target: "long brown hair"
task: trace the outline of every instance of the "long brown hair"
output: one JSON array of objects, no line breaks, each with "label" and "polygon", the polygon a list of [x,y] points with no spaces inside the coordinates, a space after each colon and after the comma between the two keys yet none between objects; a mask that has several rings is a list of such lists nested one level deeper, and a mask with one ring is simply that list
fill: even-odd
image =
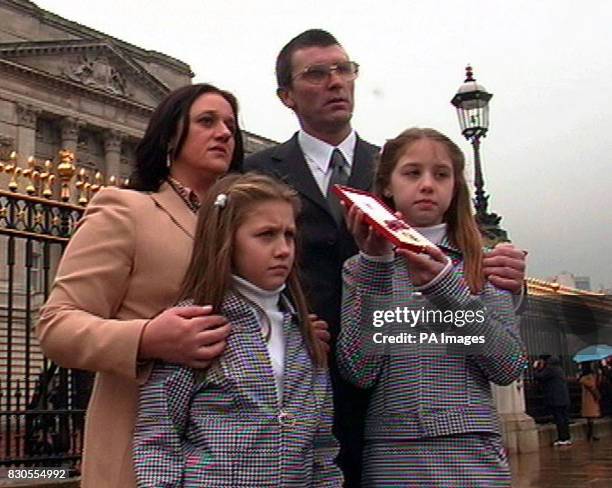
[{"label": "long brown hair", "polygon": [[387,141],[383,147],[378,159],[374,182],[375,193],[380,197],[391,207],[395,208],[393,199],[383,195],[390,183],[391,175],[402,155],[410,145],[422,139],[429,139],[444,146],[452,161],[454,180],[453,196],[449,206],[442,219],[447,223],[449,240],[463,253],[465,279],[472,293],[478,293],[484,286],[482,238],[471,207],[468,186],[464,176],[465,158],[460,148],[449,138],[435,129],[427,128],[411,128],[404,131],[398,136]]},{"label": "long brown hair", "polygon": [[[291,204],[296,218],[300,210],[300,200],[296,193],[288,186],[267,176],[255,173],[247,173],[242,175],[232,174],[219,179],[208,191],[200,209],[191,261],[182,285],[180,297],[193,299],[195,304],[201,305],[210,304],[218,313],[228,290],[232,290],[232,260],[236,230],[248,219],[255,205],[263,202],[274,201],[286,202]],[[299,319],[300,329],[308,350],[315,365],[323,367],[326,363],[326,354],[315,336],[308,314],[307,302],[299,281],[297,266],[294,264],[287,279],[287,287]],[[214,205],[220,195],[225,195],[225,205]]]}]

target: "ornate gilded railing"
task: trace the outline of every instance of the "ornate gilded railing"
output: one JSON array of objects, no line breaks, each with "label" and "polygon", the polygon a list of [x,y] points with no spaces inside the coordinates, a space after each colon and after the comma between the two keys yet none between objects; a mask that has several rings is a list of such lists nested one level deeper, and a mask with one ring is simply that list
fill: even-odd
[{"label": "ornate gilded railing", "polygon": [[[14,152],[0,157],[0,257],[2,263],[0,286],[0,469],[4,466],[64,466],[78,470],[81,454],[84,413],[93,378],[90,373],[59,368],[42,356],[34,331],[40,306],[48,296],[55,268],[62,252],[91,198],[104,186],[118,186],[118,178],[110,177],[106,182],[101,173],[77,167],[73,152],[61,150],[56,161],[39,161],[32,157],[23,160]],[[121,187],[129,183],[123,179]]]},{"label": "ornate gilded railing", "polygon": [[[13,152],[4,160],[0,159],[0,174],[4,173],[9,179],[6,190],[0,188],[0,233],[12,235],[27,236],[55,241],[66,241],[72,234],[76,224],[84,209],[95,193],[105,186],[117,186],[118,178],[112,175],[106,183],[100,172],[93,172],[84,168],[76,168],[74,153],[66,150],[60,150],[57,165],[50,160],[39,162],[30,156],[25,163],[25,167],[19,166],[17,153]],[[128,186],[129,180],[122,180],[120,186]]]}]

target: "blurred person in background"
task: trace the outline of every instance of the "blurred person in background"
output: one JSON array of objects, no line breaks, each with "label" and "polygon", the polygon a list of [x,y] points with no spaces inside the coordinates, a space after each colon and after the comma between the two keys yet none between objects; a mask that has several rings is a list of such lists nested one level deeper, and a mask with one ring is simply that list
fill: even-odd
[{"label": "blurred person in background", "polygon": [[549,359],[538,359],[534,364],[534,378],[541,384],[543,391],[545,403],[553,417],[557,430],[557,439],[554,443],[555,446],[571,446],[572,442],[570,438],[569,423],[569,414],[570,400],[569,391],[564,371],[561,366],[560,358],[545,356]]},{"label": "blurred person in background", "polygon": [[594,435],[593,419],[601,417],[600,401],[601,397],[599,389],[599,375],[593,370],[591,362],[585,362],[580,364],[581,369],[579,379],[582,391],[581,406],[581,414],[587,421],[587,441],[596,441],[600,439]]}]

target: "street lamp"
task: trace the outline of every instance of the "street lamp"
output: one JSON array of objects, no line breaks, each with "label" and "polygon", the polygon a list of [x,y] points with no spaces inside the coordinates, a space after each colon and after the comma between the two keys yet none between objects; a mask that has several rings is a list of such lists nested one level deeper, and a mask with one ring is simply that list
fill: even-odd
[{"label": "street lamp", "polygon": [[484,190],[484,181],[480,157],[480,139],[486,136],[489,124],[489,101],[493,95],[487,92],[483,86],[478,84],[474,78],[472,67],[468,65],[466,69],[466,78],[451,102],[456,108],[462,134],[471,143],[474,153],[475,177],[474,181],[476,198],[474,202],[477,220],[485,237],[493,241],[507,240],[507,233],[498,226],[502,218],[495,214],[487,212],[488,198]]}]

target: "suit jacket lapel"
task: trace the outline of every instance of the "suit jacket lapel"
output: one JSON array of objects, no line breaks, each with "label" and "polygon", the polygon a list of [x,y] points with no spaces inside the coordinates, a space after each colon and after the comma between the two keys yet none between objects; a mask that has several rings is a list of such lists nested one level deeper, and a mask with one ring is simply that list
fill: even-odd
[{"label": "suit jacket lapel", "polygon": [[281,307],[283,310],[283,329],[285,340],[284,377],[283,397],[282,401],[283,407],[291,404],[295,399],[296,395],[303,393],[300,386],[304,384],[304,377],[307,373],[310,362],[309,354],[307,353],[300,329],[298,315],[294,307],[288,294],[281,294]]},{"label": "suit jacket lapel", "polygon": [[160,187],[159,191],[151,194],[151,198],[155,201],[156,205],[168,214],[172,221],[190,237],[193,239],[196,225],[197,217],[187,206],[166,181]]},{"label": "suit jacket lapel", "polygon": [[[276,160],[276,176],[290,185],[298,192],[312,201],[329,214],[333,218],[326,198],[322,193],[310,170],[299,145],[296,133],[290,140],[278,146],[272,154],[272,158]],[[371,186],[374,169],[373,161],[374,149],[358,137],[357,138],[353,163],[348,185],[355,188],[368,190]]]},{"label": "suit jacket lapel", "polygon": [[[230,292],[226,295],[220,312],[232,323],[232,331],[228,341],[226,351],[220,356],[219,365],[221,370],[214,373],[223,376],[223,381],[231,381],[233,386],[239,385],[240,389],[236,394],[239,400],[244,402],[247,407],[251,401],[257,401],[265,409],[276,406],[278,402],[274,376],[267,347],[261,333],[261,328],[254,310],[234,293]],[[259,381],[253,381],[249,378],[257,378]]]},{"label": "suit jacket lapel", "polygon": [[277,177],[293,187],[295,190],[315,203],[331,215],[327,201],[316,182],[306,162],[302,151],[299,145],[296,133],[290,140],[278,146],[271,157],[276,160]]}]

